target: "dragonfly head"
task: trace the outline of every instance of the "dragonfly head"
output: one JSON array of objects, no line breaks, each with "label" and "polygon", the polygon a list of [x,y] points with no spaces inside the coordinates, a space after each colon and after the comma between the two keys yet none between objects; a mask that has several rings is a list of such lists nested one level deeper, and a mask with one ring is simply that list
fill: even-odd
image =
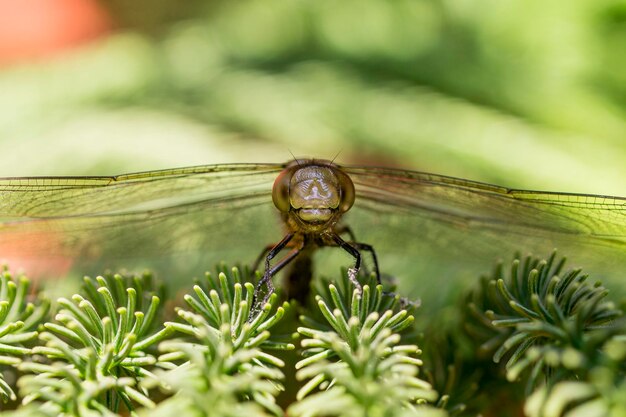
[{"label": "dragonfly head", "polygon": [[350,209],[354,202],[355,196],[354,186],[350,178],[337,166],[328,161],[312,160],[307,162],[295,161],[289,164],[275,180],[273,188],[273,200],[275,205],[281,212],[289,213],[302,225],[306,227],[326,226],[333,223],[344,213]]}]

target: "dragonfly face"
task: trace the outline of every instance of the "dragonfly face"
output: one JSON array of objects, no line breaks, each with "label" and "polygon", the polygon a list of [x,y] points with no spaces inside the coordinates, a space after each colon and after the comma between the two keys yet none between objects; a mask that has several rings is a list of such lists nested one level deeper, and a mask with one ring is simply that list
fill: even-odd
[{"label": "dragonfly face", "polygon": [[350,178],[337,166],[328,161],[311,160],[306,162],[292,161],[281,173],[274,182],[272,195],[274,204],[282,213],[286,214],[290,227],[294,231],[313,233],[330,228],[336,223],[340,216],[351,208],[354,202],[355,194],[354,186]]}]

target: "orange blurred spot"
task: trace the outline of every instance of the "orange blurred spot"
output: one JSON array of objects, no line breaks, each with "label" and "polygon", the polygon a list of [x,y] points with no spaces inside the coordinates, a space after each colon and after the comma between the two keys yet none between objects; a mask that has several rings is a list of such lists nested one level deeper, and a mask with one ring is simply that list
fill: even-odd
[{"label": "orange blurred spot", "polygon": [[11,271],[18,272],[22,272],[33,281],[44,279],[57,278],[65,278],[74,264],[74,259],[69,256],[61,254],[51,254],[56,251],[51,250],[47,255],[45,248],[58,248],[61,242],[49,234],[35,232],[22,235],[15,239],[9,241],[3,240],[0,244],[0,264],[8,265]]},{"label": "orange blurred spot", "polygon": [[0,64],[6,64],[18,61],[46,56],[98,37],[109,30],[111,26],[110,18],[102,7],[95,0],[0,0]]}]

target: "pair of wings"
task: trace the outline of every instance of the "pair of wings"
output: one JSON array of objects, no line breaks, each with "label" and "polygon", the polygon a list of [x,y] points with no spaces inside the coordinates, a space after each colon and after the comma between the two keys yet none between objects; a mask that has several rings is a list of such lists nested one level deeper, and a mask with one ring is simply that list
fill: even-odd
[{"label": "pair of wings", "polygon": [[[199,274],[219,261],[251,263],[265,246],[280,240],[284,232],[271,197],[272,182],[286,164],[233,164],[203,166],[102,177],[41,177],[0,179],[0,257],[38,275],[54,275],[72,269],[82,273],[98,273],[102,268],[149,267],[180,280]],[[507,257],[516,250],[546,256],[556,247],[579,265],[601,276],[615,275],[626,267],[626,198],[517,190],[455,178],[419,172],[375,167],[342,167],[356,185],[356,202],[343,220],[352,230],[359,241],[371,244],[376,249],[383,272],[410,278],[433,274],[438,278],[447,279],[454,274],[474,274],[487,270],[496,258]]]}]

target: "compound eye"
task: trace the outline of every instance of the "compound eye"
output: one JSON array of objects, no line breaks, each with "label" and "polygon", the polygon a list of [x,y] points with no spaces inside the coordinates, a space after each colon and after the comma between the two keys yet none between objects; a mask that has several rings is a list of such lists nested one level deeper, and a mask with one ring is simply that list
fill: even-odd
[{"label": "compound eye", "polygon": [[343,172],[339,170],[334,172],[338,179],[339,187],[341,196],[341,200],[340,204],[338,208],[340,212],[345,213],[351,208],[354,203],[355,199],[355,188],[353,183],[349,176]]},{"label": "compound eye", "polygon": [[289,212],[291,207],[289,195],[289,186],[291,178],[293,174],[293,169],[284,169],[279,175],[276,179],[273,185],[272,196],[273,201],[276,208],[282,212]]}]

